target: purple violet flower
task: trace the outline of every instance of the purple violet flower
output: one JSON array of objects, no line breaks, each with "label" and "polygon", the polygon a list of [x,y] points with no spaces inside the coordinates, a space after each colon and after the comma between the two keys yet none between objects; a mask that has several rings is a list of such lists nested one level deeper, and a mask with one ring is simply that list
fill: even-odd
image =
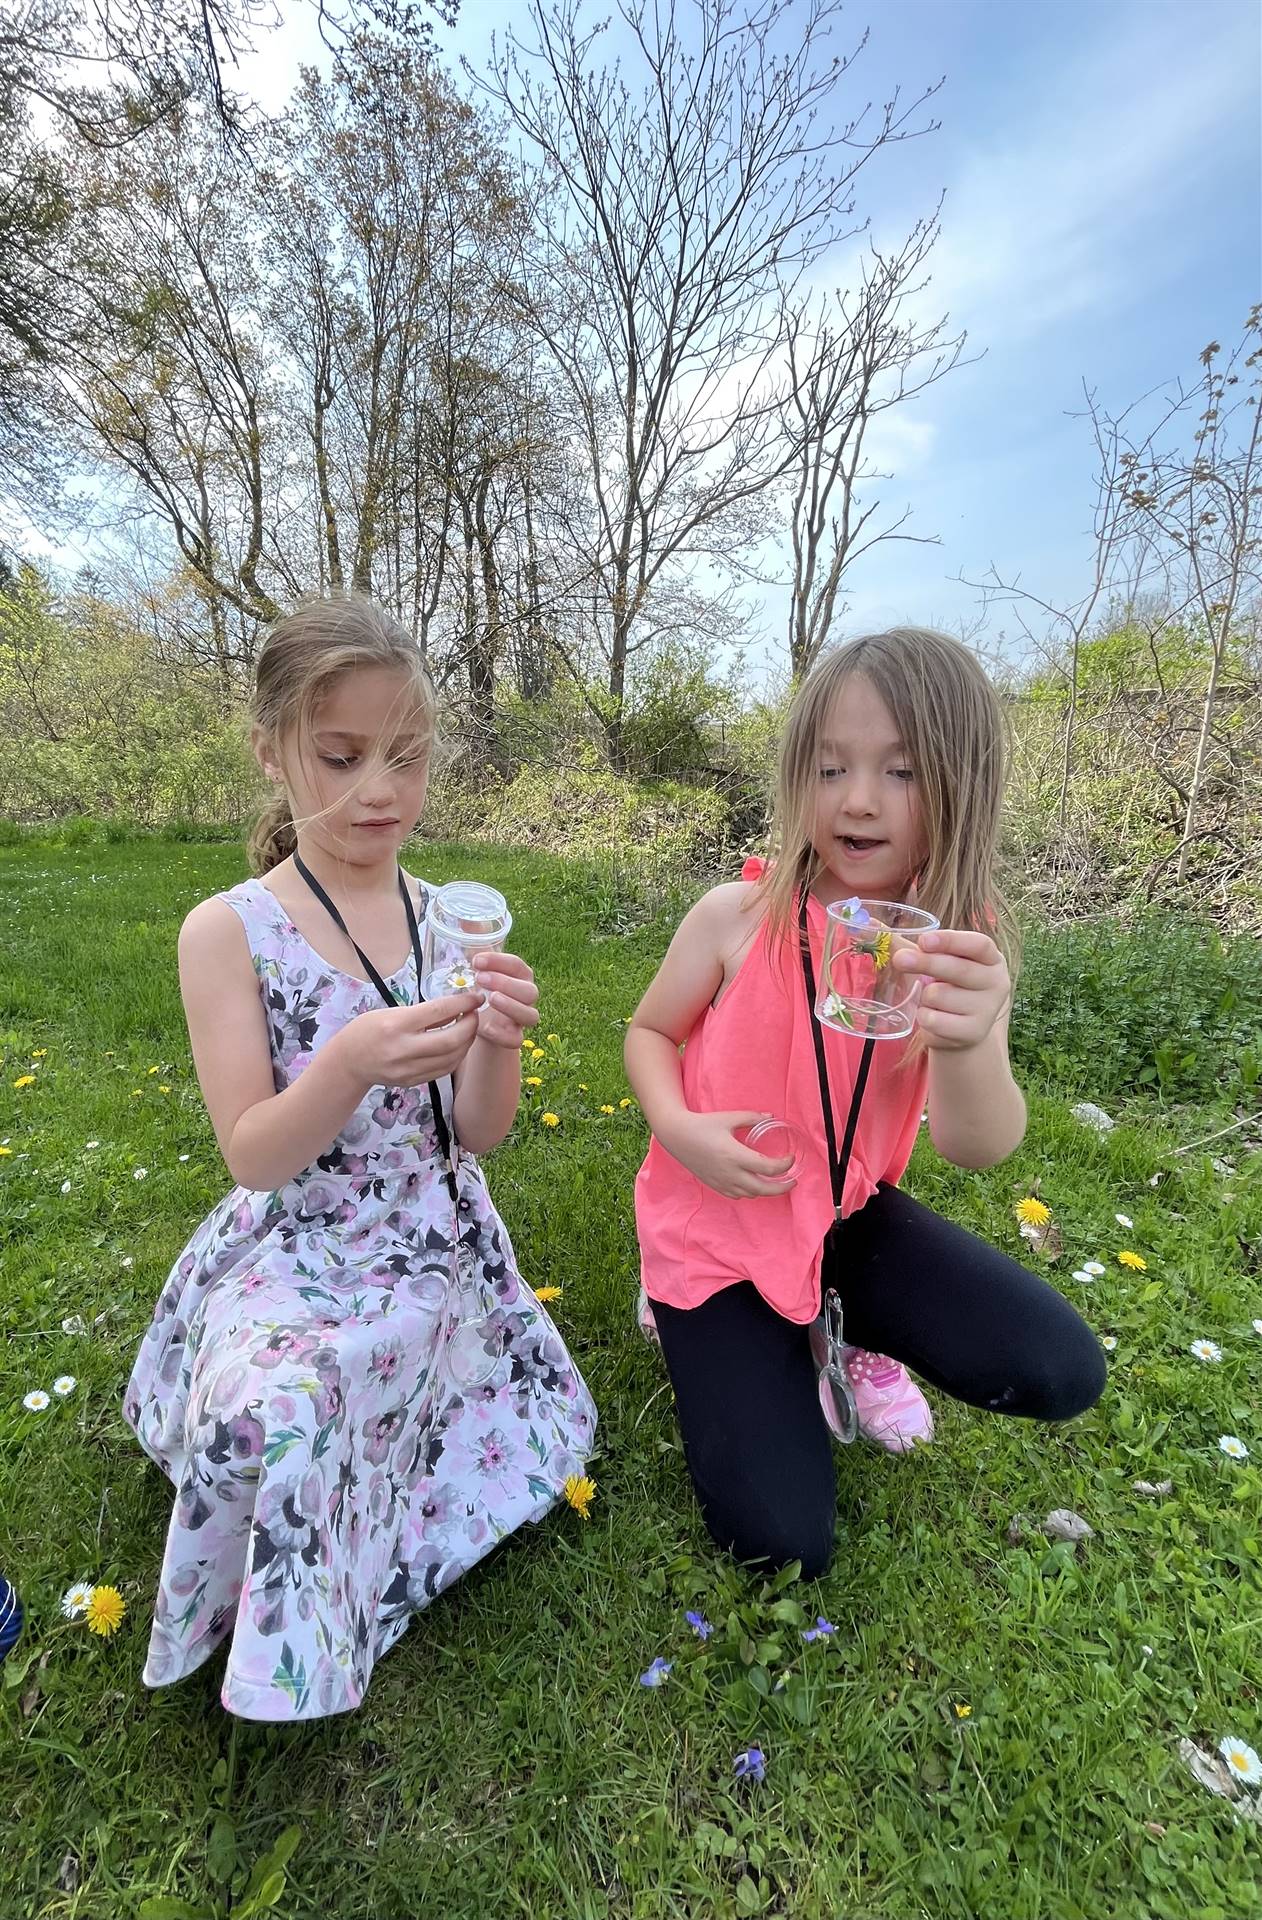
[{"label": "purple violet flower", "polygon": [[756,1747],[751,1747],[736,1755],[733,1765],[734,1774],[738,1780],[751,1779],[760,1783],[765,1780],[765,1757],[761,1749]]},{"label": "purple violet flower", "polygon": [[664,1684],[672,1669],[672,1663],[659,1656],[652,1661],[648,1669],[639,1676],[639,1685],[648,1688],[657,1688]]},{"label": "purple violet flower", "polygon": [[862,905],[859,897],[855,896],[839,904],[839,916],[847,926],[860,927],[872,924],[872,917]]},{"label": "purple violet flower", "polygon": [[836,1631],[835,1626],[827,1621],[824,1616],[817,1616],[815,1627],[802,1630],[803,1641],[810,1642],[831,1637]]},{"label": "purple violet flower", "polygon": [[714,1630],[712,1624],[708,1622],[702,1614],[691,1610],[686,1612],[685,1617],[687,1623],[700,1640],[704,1641],[708,1639]]}]

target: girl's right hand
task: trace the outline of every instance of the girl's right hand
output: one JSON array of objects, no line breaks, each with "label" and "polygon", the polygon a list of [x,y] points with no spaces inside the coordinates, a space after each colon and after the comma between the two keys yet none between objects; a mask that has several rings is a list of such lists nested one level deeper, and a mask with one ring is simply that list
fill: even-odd
[{"label": "girl's right hand", "polygon": [[477,1034],[481,995],[464,991],[414,1005],[374,1010],[359,1014],[328,1043],[338,1049],[365,1091],[375,1086],[415,1086],[447,1077],[459,1067]]},{"label": "girl's right hand", "polygon": [[688,1113],[660,1144],[703,1183],[728,1198],[763,1197],[790,1192],[797,1182],[786,1177],[793,1163],[792,1155],[779,1158],[765,1155],[735,1139],[735,1129],[754,1125],[773,1116],[757,1112]]}]

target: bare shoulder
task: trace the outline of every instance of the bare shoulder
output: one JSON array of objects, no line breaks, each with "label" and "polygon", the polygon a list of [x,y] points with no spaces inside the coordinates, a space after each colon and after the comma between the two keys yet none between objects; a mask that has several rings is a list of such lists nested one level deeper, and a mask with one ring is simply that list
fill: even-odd
[{"label": "bare shoulder", "polygon": [[761,918],[755,896],[758,890],[754,882],[736,881],[721,884],[711,889],[694,907],[693,912],[713,940],[716,951],[725,962],[747,946]]},{"label": "bare shoulder", "polygon": [[229,961],[235,954],[249,956],[248,941],[240,917],[222,896],[216,894],[200,902],[190,910],[182,924],[178,940],[180,959]]}]

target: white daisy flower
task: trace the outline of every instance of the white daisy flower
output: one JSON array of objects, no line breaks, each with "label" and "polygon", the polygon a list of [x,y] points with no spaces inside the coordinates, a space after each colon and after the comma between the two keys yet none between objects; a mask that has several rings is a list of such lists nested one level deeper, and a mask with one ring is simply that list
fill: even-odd
[{"label": "white daisy flower", "polygon": [[61,1184],[60,1192],[64,1195],[70,1193],[72,1189],[72,1184],[70,1180],[66,1179]]},{"label": "white daisy flower", "polygon": [[80,1315],[73,1315],[63,1319],[61,1326],[62,1332],[68,1335],[79,1336],[85,1335],[87,1331],[86,1323]]},{"label": "white daisy flower", "polygon": [[1084,1268],[1074,1271],[1072,1276],[1075,1281],[1086,1284],[1093,1284],[1096,1276]]},{"label": "white daisy flower", "polygon": [[1094,1278],[1103,1276],[1106,1270],[1103,1264],[1097,1261],[1083,1262],[1083,1271]]},{"label": "white daisy flower", "polygon": [[180,1163],[185,1163],[189,1161],[190,1157],[189,1153],[181,1153],[178,1157]]},{"label": "white daisy flower", "polygon": [[1218,1443],[1220,1450],[1234,1460],[1243,1460],[1249,1458],[1249,1448],[1235,1435],[1224,1435],[1219,1438]]},{"label": "white daisy flower", "polygon": [[96,1139],[85,1142],[85,1150],[92,1150],[98,1148],[101,1143]]},{"label": "white daisy flower", "polygon": [[1232,1736],[1227,1736],[1220,1741],[1218,1749],[1233,1779],[1244,1785],[1253,1786],[1262,1783],[1262,1760],[1254,1749],[1246,1743]]},{"label": "white daisy flower", "polygon": [[1100,1343],[1103,1349],[1108,1352],[1112,1352],[1116,1350],[1118,1343],[1118,1339],[1114,1336],[1105,1335],[1100,1337]]},{"label": "white daisy flower", "polygon": [[1262,1318],[1252,1320],[1253,1330],[1262,1337]]},{"label": "white daisy flower", "polygon": [[32,1390],[24,1396],[22,1404],[25,1409],[32,1412],[42,1412],[47,1409],[50,1404],[50,1397],[45,1390]]},{"label": "white daisy flower", "polygon": [[53,1392],[59,1397],[67,1397],[74,1391],[77,1385],[77,1380],[75,1376],[66,1374],[57,1377],[53,1384]]},{"label": "white daisy flower", "polygon": [[1198,1339],[1191,1343],[1190,1352],[1202,1362],[1221,1362],[1222,1354],[1220,1347],[1215,1343],[1207,1339]]},{"label": "white daisy flower", "polygon": [[1141,1653],[1146,1658],[1151,1658],[1154,1654],[1154,1650],[1152,1646],[1145,1644],[1141,1644]]},{"label": "white daisy flower", "polygon": [[64,1617],[71,1619],[80,1617],[86,1612],[94,1591],[93,1583],[81,1580],[68,1588],[61,1600],[61,1611]]},{"label": "white daisy flower", "polygon": [[125,1269],[131,1270],[134,1265],[134,1259],[130,1256],[124,1256],[121,1261],[121,1266]]},{"label": "white daisy flower", "polygon": [[1128,1231],[1133,1229],[1133,1220],[1128,1216],[1119,1212],[1115,1214],[1115,1219],[1118,1224]]},{"label": "white daisy flower", "polygon": [[136,1180],[141,1180],[147,1177],[147,1168],[139,1167],[133,1171],[133,1178]]}]

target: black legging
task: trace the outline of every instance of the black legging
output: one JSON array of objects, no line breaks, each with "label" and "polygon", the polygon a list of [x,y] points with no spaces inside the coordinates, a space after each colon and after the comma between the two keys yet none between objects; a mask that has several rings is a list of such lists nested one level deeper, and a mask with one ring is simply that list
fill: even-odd
[{"label": "black legging", "polygon": [[[841,1295],[846,1341],[894,1357],[935,1387],[978,1408],[1050,1421],[1067,1419],[1096,1403],[1107,1375],[1101,1349],[1086,1323],[1054,1288],[972,1234],[941,1218],[894,1187],[882,1186],[859,1212],[849,1217],[831,1244],[825,1278]],[[834,1541],[835,1487],[832,1441],[820,1409],[807,1328],[778,1316],[750,1282],[741,1282],[688,1310],[652,1303],[671,1380],[688,1468],[713,1539],[741,1559],[781,1566],[799,1558],[805,1575],[815,1577],[828,1565]]]}]

